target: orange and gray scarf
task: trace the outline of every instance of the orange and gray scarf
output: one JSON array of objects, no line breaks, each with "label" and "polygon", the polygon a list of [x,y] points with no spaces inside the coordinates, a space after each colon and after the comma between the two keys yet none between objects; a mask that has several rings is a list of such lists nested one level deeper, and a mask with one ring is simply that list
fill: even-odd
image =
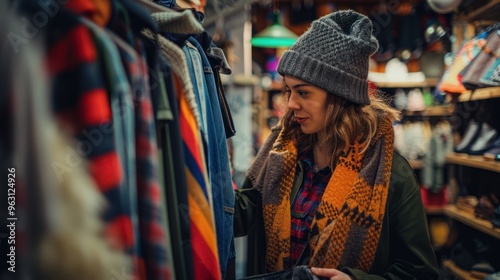
[{"label": "orange and gray scarf", "polygon": [[[379,129],[368,150],[361,155],[362,146],[358,143],[352,144],[340,158],[325,191],[312,223],[309,239],[311,251],[309,266],[332,268],[350,267],[368,272],[373,262],[379,239],[385,212],[392,161],[394,133],[392,123],[387,119],[380,119]],[[267,244],[266,257],[266,270],[277,271],[284,268],[284,262],[290,255],[291,210],[290,196],[295,176],[297,163],[297,150],[294,141],[286,138],[280,127],[276,127],[262,148],[247,175],[257,189],[261,192]]]}]

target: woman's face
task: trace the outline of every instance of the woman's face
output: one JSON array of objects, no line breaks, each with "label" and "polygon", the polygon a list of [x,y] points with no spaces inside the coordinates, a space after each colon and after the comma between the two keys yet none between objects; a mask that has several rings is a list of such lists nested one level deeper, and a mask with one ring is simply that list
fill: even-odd
[{"label": "woman's face", "polygon": [[324,127],[326,116],[326,104],[328,93],[324,90],[299,79],[286,75],[285,78],[286,92],[289,96],[288,103],[288,108],[294,112],[295,121],[300,125],[303,133],[308,134],[318,133]]}]

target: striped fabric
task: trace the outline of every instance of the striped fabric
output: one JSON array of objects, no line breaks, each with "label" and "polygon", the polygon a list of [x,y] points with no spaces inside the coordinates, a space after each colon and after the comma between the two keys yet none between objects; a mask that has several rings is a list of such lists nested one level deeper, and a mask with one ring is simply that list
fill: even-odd
[{"label": "striped fabric", "polygon": [[193,250],[193,258],[195,279],[202,279],[206,280],[215,279],[221,279],[217,249],[214,223],[211,208],[203,191],[206,183],[204,172],[203,151],[200,146],[201,141],[201,137],[197,122],[183,93],[181,82],[176,76],[173,81],[178,94],[179,104],[179,119],[184,151],[186,166],[185,168],[188,191],[188,202],[191,226],[191,234]]},{"label": "striped fabric", "polygon": [[83,0],[81,5],[76,5],[81,1],[73,1],[71,6],[66,7],[73,13],[64,10],[60,11],[53,19],[48,32],[48,47],[47,62],[49,74],[52,80],[52,93],[53,108],[58,120],[58,125],[63,129],[73,135],[78,140],[75,145],[67,148],[70,167],[75,168],[83,167],[80,162],[82,158],[87,159],[89,172],[99,189],[104,195],[108,204],[104,214],[106,225],[106,234],[114,246],[129,252],[134,244],[131,220],[127,209],[123,208],[121,204],[121,188],[123,181],[123,169],[116,151],[114,130],[110,129],[113,125],[108,95],[101,75],[96,48],[90,32],[75,15],[84,15],[92,12],[92,6]]},{"label": "striped fabric", "polygon": [[[195,112],[198,112],[194,96],[192,83],[190,82],[189,74],[184,56],[182,50],[176,45],[162,36],[158,36],[158,44],[161,54],[170,64],[174,73],[174,85],[179,105],[179,120],[186,166],[185,168],[188,196],[189,219],[191,230],[191,240],[193,251],[194,279],[221,279],[214,221],[212,211],[207,198],[203,190],[206,189],[207,180],[207,176],[204,158],[204,154],[199,126],[200,122],[197,118]],[[149,30],[144,30],[142,34],[154,41],[155,35]]]}]

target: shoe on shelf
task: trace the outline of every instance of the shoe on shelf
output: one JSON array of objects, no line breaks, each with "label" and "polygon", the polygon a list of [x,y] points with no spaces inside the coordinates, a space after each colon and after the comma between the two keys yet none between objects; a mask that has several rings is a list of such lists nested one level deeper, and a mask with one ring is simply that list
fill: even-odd
[{"label": "shoe on shelf", "polygon": [[492,274],[490,274],[483,278],[483,280],[500,280],[500,271],[496,272]]},{"label": "shoe on shelf", "polygon": [[474,216],[477,218],[486,220],[490,221],[493,217],[494,215],[494,211],[496,206],[494,201],[487,195],[482,195],[479,199],[478,203],[474,209]]},{"label": "shoe on shelf", "polygon": [[473,265],[470,271],[472,276],[477,276],[475,277],[483,278],[494,273],[495,273],[495,269],[492,266],[488,261],[481,261]]},{"label": "shoe on shelf", "polygon": [[500,145],[500,139],[498,136],[498,132],[488,124],[484,122],[482,126],[480,134],[474,142],[467,153],[470,155],[481,155],[489,149],[496,145]]},{"label": "shoe on shelf", "polygon": [[459,144],[455,147],[454,146],[454,151],[457,153],[466,153],[474,143],[479,136],[481,132],[482,124],[473,120],[471,120],[468,125],[464,134],[464,136]]}]

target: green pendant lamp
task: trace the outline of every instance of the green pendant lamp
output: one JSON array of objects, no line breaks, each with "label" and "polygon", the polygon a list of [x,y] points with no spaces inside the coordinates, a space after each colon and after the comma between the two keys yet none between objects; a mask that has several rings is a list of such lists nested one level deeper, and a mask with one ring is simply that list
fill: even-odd
[{"label": "green pendant lamp", "polygon": [[281,24],[279,10],[274,9],[273,14],[273,21],[272,25],[266,28],[260,32],[255,35],[251,40],[251,45],[255,47],[269,48],[273,48],[290,47],[297,40],[298,36],[288,29]]}]

